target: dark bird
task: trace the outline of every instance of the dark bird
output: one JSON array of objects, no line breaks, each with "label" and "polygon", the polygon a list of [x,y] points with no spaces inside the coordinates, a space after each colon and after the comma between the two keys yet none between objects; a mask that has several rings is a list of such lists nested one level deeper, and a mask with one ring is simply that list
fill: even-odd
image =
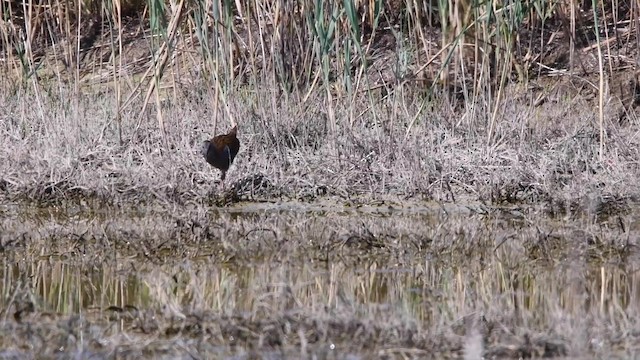
[{"label": "dark bird", "polygon": [[218,135],[209,140],[204,141],[202,145],[201,152],[209,164],[218,169],[221,170],[221,181],[224,181],[228,170],[238,152],[240,147],[240,143],[237,137],[237,124],[226,134]]}]

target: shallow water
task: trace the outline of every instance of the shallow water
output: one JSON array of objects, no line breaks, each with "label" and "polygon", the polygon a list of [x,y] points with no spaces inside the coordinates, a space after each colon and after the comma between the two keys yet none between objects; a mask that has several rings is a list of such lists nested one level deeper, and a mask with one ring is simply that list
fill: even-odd
[{"label": "shallow water", "polygon": [[[103,209],[21,209],[4,217],[1,224],[4,256],[0,261],[0,304],[5,310],[5,331],[10,321],[19,321],[26,312],[53,314],[59,317],[88,313],[104,321],[132,309],[137,313],[150,310],[167,319],[188,319],[194,312],[242,318],[246,328],[278,316],[306,316],[321,324],[333,318],[368,323],[389,336],[388,344],[425,351],[424,343],[392,337],[410,325],[413,333],[435,333],[447,339],[453,336],[468,342],[468,331],[482,325],[466,319],[479,316],[492,330],[482,332],[485,351],[497,351],[502,347],[524,347],[531,336],[559,341],[563,348],[546,355],[599,354],[615,351],[633,355],[637,341],[625,335],[634,329],[639,303],[639,285],[636,243],[637,216],[632,214],[607,222],[597,222],[587,216],[552,220],[536,209],[491,209],[484,206],[393,206],[341,207],[262,204],[234,209],[116,210],[110,212]],[[242,349],[266,349],[274,347],[262,336],[243,336]],[[308,328],[311,344],[341,344],[346,334],[318,338]],[[226,337],[206,340],[208,346],[228,346],[239,341]],[[362,339],[363,347],[372,336],[363,328]],[[381,339],[374,347],[380,350],[386,347]],[[294,348],[303,346],[297,339],[290,344]],[[203,336],[187,332],[185,338]],[[140,331],[135,326],[120,331]],[[194,351],[207,352],[196,346]]]},{"label": "shallow water", "polygon": [[[83,264],[71,264],[61,259],[34,260],[20,265],[3,261],[1,270],[4,299],[3,307],[10,305],[12,292],[19,287],[29,291],[43,311],[66,313],[75,313],[95,308],[106,308],[111,306],[144,308],[161,304],[168,300],[182,303],[186,299],[196,305],[224,312],[232,311],[251,312],[257,300],[270,302],[269,297],[291,297],[294,302],[310,305],[323,305],[364,306],[373,309],[393,309],[422,322],[434,315],[425,304],[435,301],[446,303],[448,307],[465,309],[467,302],[499,302],[513,311],[525,311],[537,321],[545,321],[550,306],[571,312],[590,312],[606,309],[614,304],[622,310],[638,305],[640,278],[637,271],[628,271],[616,265],[596,266],[560,265],[553,267],[527,267],[507,269],[497,264],[488,264],[473,275],[463,266],[442,267],[440,263],[427,261],[412,268],[373,261],[354,266],[345,266],[339,263],[324,266],[313,264],[294,266],[261,263],[251,266],[232,266],[221,264],[208,264],[204,261],[188,262],[182,265],[164,266],[143,273],[124,269],[119,270],[112,264],[95,265]],[[270,303],[271,306],[283,306],[282,311],[293,305]]]}]

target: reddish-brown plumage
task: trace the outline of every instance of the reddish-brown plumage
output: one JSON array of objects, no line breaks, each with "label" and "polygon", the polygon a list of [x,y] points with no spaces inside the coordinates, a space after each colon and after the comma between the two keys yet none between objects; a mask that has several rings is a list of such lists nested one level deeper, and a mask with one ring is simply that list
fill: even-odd
[{"label": "reddish-brown plumage", "polygon": [[235,126],[226,134],[218,135],[211,139],[203,142],[201,152],[208,163],[221,171],[221,180],[224,181],[226,173],[238,152],[241,144],[237,138],[237,126]]}]

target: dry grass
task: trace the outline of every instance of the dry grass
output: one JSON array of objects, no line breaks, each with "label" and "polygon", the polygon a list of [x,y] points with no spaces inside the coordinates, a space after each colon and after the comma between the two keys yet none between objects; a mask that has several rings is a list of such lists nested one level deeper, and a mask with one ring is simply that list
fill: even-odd
[{"label": "dry grass", "polygon": [[[530,95],[518,92],[514,86],[512,100],[504,105],[494,131],[496,142],[490,146],[486,144],[487,120],[480,112],[454,112],[445,105],[432,104],[428,110],[418,111],[418,103],[397,108],[395,96],[382,99],[374,103],[335,104],[337,126],[333,130],[326,122],[321,98],[301,103],[293,97],[277,99],[267,92],[240,92],[229,101],[230,113],[238,122],[242,148],[228,176],[229,191],[223,195],[215,184],[220,174],[204,162],[197,150],[201,141],[212,135],[211,107],[205,100],[186,97],[180,104],[164,103],[168,117],[165,142],[151,123],[123,116],[121,131],[128,140],[121,144],[111,111],[113,105],[110,93],[101,93],[68,103],[53,95],[36,99],[32,94],[0,95],[5,106],[0,127],[4,140],[0,145],[1,197],[11,201],[29,200],[44,203],[52,201],[100,201],[116,205],[129,201],[149,201],[167,204],[227,204],[245,200],[264,201],[331,199],[344,203],[389,200],[481,201],[493,204],[515,203],[548,204],[553,212],[575,208],[593,210],[612,199],[624,206],[640,194],[634,180],[640,175],[637,117],[631,113],[626,123],[611,121],[607,124],[607,159],[598,161],[598,126],[590,109],[585,102],[545,103],[537,107],[526,104]],[[361,114],[350,125],[349,113]]]},{"label": "dry grass", "polygon": [[[161,1],[131,2],[109,8],[106,3],[55,3],[51,8],[27,1],[22,7],[4,3],[7,18],[0,29],[4,68],[7,73],[0,95],[4,108],[0,118],[1,136],[0,197],[45,202],[68,199],[87,201],[92,199],[117,204],[131,200],[225,205],[247,199],[266,201],[333,197],[346,201],[368,201],[384,199],[457,200],[503,203],[547,203],[553,213],[579,208],[616,210],[637,197],[638,155],[637,76],[629,71],[637,41],[633,35],[635,7],[626,2],[606,4],[589,12],[576,12],[575,4],[548,2],[495,7],[490,17],[487,8],[461,0],[441,2],[425,9],[411,2],[391,1],[381,7],[372,2],[257,2],[165,4]],[[222,195],[212,187],[216,174],[197,157],[198,142],[238,121],[243,147],[231,174],[232,190]],[[603,84],[602,48],[607,47],[607,83]],[[619,37],[609,38],[619,24],[629,25]],[[470,44],[475,54],[471,56],[460,43]],[[519,84],[506,81],[517,72]],[[584,71],[576,75],[575,63]],[[546,75],[561,75],[559,81]],[[432,61],[442,55],[445,62]]]}]

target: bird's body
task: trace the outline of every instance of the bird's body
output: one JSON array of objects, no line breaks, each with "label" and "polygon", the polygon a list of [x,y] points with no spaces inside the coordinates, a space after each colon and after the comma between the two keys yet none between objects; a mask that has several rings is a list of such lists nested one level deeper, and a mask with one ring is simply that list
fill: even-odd
[{"label": "bird's body", "polygon": [[238,152],[240,147],[240,143],[237,137],[237,126],[235,126],[226,134],[218,135],[209,140],[204,141],[202,145],[201,152],[209,164],[218,169],[221,170],[221,180],[224,181],[226,173]]}]

